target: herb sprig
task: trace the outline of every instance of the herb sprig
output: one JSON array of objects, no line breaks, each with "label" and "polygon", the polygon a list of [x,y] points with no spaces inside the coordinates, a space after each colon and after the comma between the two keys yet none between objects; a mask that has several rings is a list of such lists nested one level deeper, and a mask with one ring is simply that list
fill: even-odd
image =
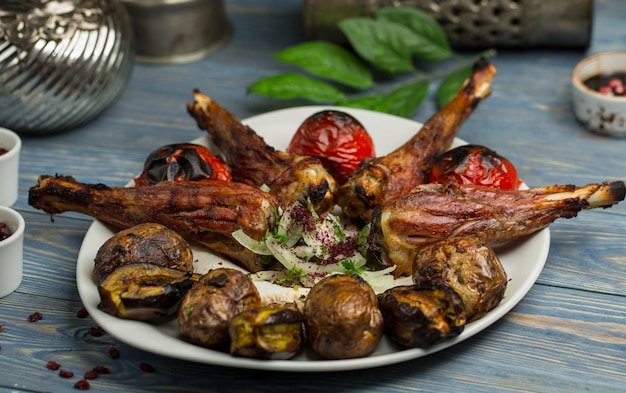
[{"label": "herb sprig", "polygon": [[[434,80],[443,79],[437,88],[435,98],[438,108],[442,107],[452,98],[464,81],[471,73],[471,65],[480,57],[489,57],[495,55],[495,50],[488,50],[470,59],[463,59],[452,50],[445,32],[435,18],[421,10],[407,7],[384,7],[375,11],[372,18],[349,18],[340,22],[338,26],[349,42],[353,50],[325,41],[309,41],[287,48],[273,55],[277,60],[299,67],[303,72],[287,72],[263,78],[249,86],[248,92],[276,99],[305,99],[313,102],[368,109],[410,118],[428,94],[429,84]],[[457,63],[449,68],[429,74],[420,71],[416,66],[416,60],[428,62],[440,62],[451,58],[457,59]],[[384,88],[375,83],[374,72],[402,77],[400,81]]]}]

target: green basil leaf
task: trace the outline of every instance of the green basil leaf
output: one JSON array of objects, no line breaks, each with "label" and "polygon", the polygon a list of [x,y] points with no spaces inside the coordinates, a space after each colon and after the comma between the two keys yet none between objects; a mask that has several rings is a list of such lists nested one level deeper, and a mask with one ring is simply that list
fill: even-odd
[{"label": "green basil leaf", "polygon": [[373,86],[373,81],[372,76],[368,68],[360,59],[350,52],[338,45],[322,41],[309,41],[286,49],[275,54],[275,58],[286,63],[293,64],[302,68],[312,74],[338,82],[348,86],[360,89],[364,89]]},{"label": "green basil leaf", "polygon": [[426,80],[422,82],[414,82],[403,85],[395,89],[386,95],[381,103],[375,110],[403,117],[411,117],[416,110],[425,98],[427,96],[429,84]]},{"label": "green basil leaf", "polygon": [[471,76],[472,72],[472,67],[466,68],[451,74],[444,79],[441,83],[437,91],[436,96],[436,102],[439,109],[443,108],[446,104],[450,102],[457,93],[463,84],[465,80]]},{"label": "green basil leaf", "polygon": [[439,61],[447,59],[453,54],[446,34],[444,30],[434,17],[424,11],[413,8],[405,7],[386,7],[376,10],[374,14],[377,19],[402,25],[411,30],[417,37],[409,42],[413,55],[421,59],[429,61]]},{"label": "green basil leaf", "polygon": [[407,45],[407,34],[411,34],[409,30],[397,24],[365,18],[351,18],[340,21],[339,28],[345,35],[356,52],[364,59],[370,63],[376,68],[385,72],[392,73],[402,73],[414,70],[412,59],[412,52],[411,47]]},{"label": "green basil leaf", "polygon": [[315,102],[326,103],[331,103],[345,99],[345,95],[333,86],[325,82],[313,79],[297,73],[284,73],[277,75],[268,77],[258,80],[249,87],[248,92],[278,99],[283,99],[304,98]]}]

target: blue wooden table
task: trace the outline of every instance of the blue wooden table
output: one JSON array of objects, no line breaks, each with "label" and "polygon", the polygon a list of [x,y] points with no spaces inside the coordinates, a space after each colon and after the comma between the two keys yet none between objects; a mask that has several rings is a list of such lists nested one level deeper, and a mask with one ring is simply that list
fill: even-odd
[{"label": "blue wooden table", "polygon": [[[90,333],[97,324],[90,318],[76,317],[82,306],[75,280],[77,254],[92,219],[73,213],[51,217],[27,205],[27,192],[41,174],[67,174],[85,182],[124,185],[139,172],[147,153],[162,145],[195,139],[202,134],[184,109],[194,87],[208,93],[240,119],[300,102],[284,103],[246,94],[246,88],[257,79],[285,70],[269,54],[303,41],[301,1],[227,0],[227,13],[234,26],[234,36],[224,49],[198,62],[178,65],[136,65],[130,82],[120,99],[99,118],[73,131],[44,137],[24,137],[21,162],[19,199],[15,206],[25,218],[24,280],[17,292],[0,300],[0,392],[72,392],[74,383],[95,366],[106,366],[111,372],[91,381],[91,392],[317,392],[324,391],[389,392],[445,391],[594,392],[622,392],[626,387],[626,202],[610,209],[585,212],[575,219],[558,221],[551,225],[551,247],[545,268],[530,292],[511,312],[477,336],[429,356],[375,369],[322,373],[290,373],[229,368],[177,360],[138,350],[107,335],[95,336]],[[486,145],[511,159],[528,185],[579,184],[626,179],[624,156],[626,141],[589,134],[573,117],[569,99],[569,76],[575,64],[587,54],[607,50],[626,50],[626,3],[622,0],[596,0],[592,44],[587,50],[539,49],[500,52],[492,61],[498,69],[491,95],[464,125],[458,136],[469,142]],[[76,374],[67,380],[45,366],[51,359]],[[425,102],[413,118],[423,122],[436,110],[432,102]],[[41,311],[43,320],[32,323],[27,317]],[[121,354],[114,360],[107,352],[114,346]],[[140,363],[151,364],[153,372],[142,371]]]}]

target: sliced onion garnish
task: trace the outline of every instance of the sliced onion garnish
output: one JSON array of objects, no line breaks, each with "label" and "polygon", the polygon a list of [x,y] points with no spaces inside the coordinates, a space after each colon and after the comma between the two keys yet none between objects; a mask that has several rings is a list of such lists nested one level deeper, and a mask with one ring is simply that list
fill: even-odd
[{"label": "sliced onion garnish", "polygon": [[259,255],[273,255],[267,246],[264,239],[260,240],[256,240],[247,235],[243,230],[239,229],[231,234],[233,238],[239,242],[243,246],[253,252]]},{"label": "sliced onion garnish", "polygon": [[[321,279],[332,274],[358,274],[370,284],[377,294],[394,286],[395,281],[391,273],[396,266],[374,272],[368,269],[366,259],[361,253],[362,247],[351,247],[350,244],[360,244],[367,235],[367,226],[360,231],[346,229],[338,216],[328,213],[318,215],[308,203],[306,207],[297,202],[288,206],[281,213],[274,231],[268,231],[262,240],[254,240],[240,230],[233,233],[233,238],[250,250],[260,255],[272,255],[286,270],[262,271],[251,275],[253,280],[269,281],[278,285],[311,287]],[[337,245],[346,246],[339,248],[343,251],[337,251]]]}]

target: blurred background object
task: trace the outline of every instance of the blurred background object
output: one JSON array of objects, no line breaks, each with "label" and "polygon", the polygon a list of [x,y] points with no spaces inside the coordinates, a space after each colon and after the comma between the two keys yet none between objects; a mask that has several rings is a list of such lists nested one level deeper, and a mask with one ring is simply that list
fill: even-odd
[{"label": "blurred background object", "polygon": [[133,61],[133,47],[132,32],[127,14],[117,0],[9,0],[0,2],[0,126],[12,129],[18,133],[41,134],[70,129],[90,120],[107,108],[122,92],[131,73]]},{"label": "blurred background object", "polygon": [[225,45],[232,35],[232,27],[226,16],[223,0],[120,0],[128,10],[132,22],[136,44],[136,58],[138,62],[153,63],[179,63],[199,60],[207,55],[216,51]]},{"label": "blurred background object", "polygon": [[580,61],[573,70],[571,78],[572,86],[572,104],[575,116],[588,130],[603,135],[622,138],[626,138],[626,51],[607,51],[593,54]]},{"label": "blurred background object", "polygon": [[416,7],[429,13],[437,19],[445,30],[452,45],[457,48],[519,48],[540,47],[563,48],[586,48],[590,44],[593,20],[593,0],[409,0],[304,0],[304,15],[305,33],[308,39],[318,39],[339,42],[345,41],[337,25],[343,19],[362,16],[369,17],[378,8],[394,6]]}]

